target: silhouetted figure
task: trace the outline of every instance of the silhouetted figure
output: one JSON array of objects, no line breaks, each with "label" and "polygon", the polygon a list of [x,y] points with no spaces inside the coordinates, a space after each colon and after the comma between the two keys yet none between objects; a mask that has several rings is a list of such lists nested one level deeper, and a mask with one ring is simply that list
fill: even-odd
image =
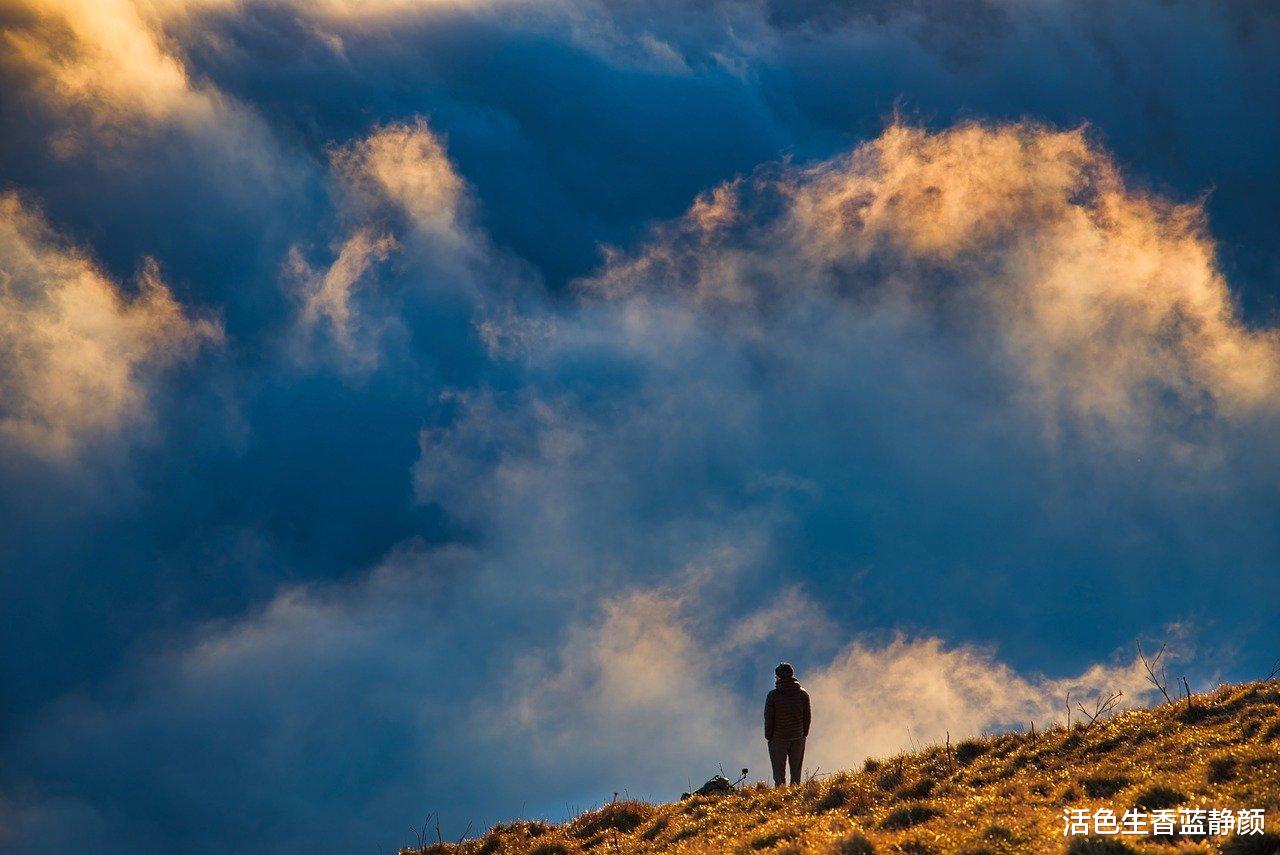
[{"label": "silhouetted figure", "polygon": [[791,784],[798,783],[801,775],[805,745],[811,722],[811,710],[809,696],[796,679],[791,664],[784,662],[775,667],[776,686],[767,696],[764,710],[765,732],[775,786],[786,784],[785,771],[789,764]]}]

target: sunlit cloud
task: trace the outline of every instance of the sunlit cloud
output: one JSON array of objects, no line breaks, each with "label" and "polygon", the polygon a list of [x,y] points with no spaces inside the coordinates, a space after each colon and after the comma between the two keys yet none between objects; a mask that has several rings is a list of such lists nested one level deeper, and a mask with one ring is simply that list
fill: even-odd
[{"label": "sunlit cloud", "polygon": [[14,193],[0,194],[0,434],[23,449],[56,458],[72,454],[82,444],[148,418],[148,385],[158,370],[192,356],[203,345],[219,342],[223,333],[217,321],[193,316],[174,299],[153,260],[144,260],[131,294],[110,279],[90,257],[54,232],[39,214]]},{"label": "sunlit cloud", "polygon": [[328,341],[341,368],[359,374],[376,368],[381,358],[383,332],[399,322],[379,308],[377,299],[361,300],[357,290],[371,278],[371,268],[404,247],[410,251],[414,264],[416,289],[461,294],[472,294],[475,275],[472,268],[489,248],[472,224],[470,190],[447,155],[443,142],[421,119],[379,127],[365,137],[329,151],[340,225],[349,230],[336,249],[336,256],[325,270],[314,270],[300,246],[293,246],[284,262],[284,284],[299,302],[297,355],[305,361],[323,356]]},{"label": "sunlit cloud", "polygon": [[296,291],[301,303],[298,320],[300,336],[298,355],[306,360],[316,349],[315,336],[327,333],[343,366],[353,371],[368,371],[379,362],[378,329],[354,307],[355,290],[374,264],[386,259],[396,246],[394,238],[387,234],[377,235],[363,228],[355,232],[343,242],[334,261],[326,270],[318,271],[311,268],[298,247],[292,248],[286,260],[286,280]]},{"label": "sunlit cloud", "polygon": [[899,124],[847,154],[813,166],[772,169],[708,192],[681,219],[658,228],[651,244],[636,254],[618,254],[586,288],[605,297],[635,301],[672,300],[752,326],[769,346],[769,327],[790,322],[813,305],[837,306],[837,318],[867,317],[876,312],[905,312],[952,334],[991,338],[992,354],[1016,379],[1014,390],[1054,433],[1067,424],[1101,426],[1112,433],[1182,428],[1180,422],[1274,412],[1280,387],[1280,337],[1274,329],[1252,329],[1240,320],[1197,205],[1172,203],[1126,184],[1110,157],[1082,131],[1058,131],[1028,123],[998,126],[970,123],[938,134]]},{"label": "sunlit cloud", "polygon": [[470,240],[470,227],[466,220],[470,201],[466,184],[450,160],[440,137],[430,129],[425,120],[420,118],[411,122],[391,124],[377,129],[367,137],[332,151],[334,169],[358,208],[374,211],[388,204],[403,213],[415,231],[456,251]]},{"label": "sunlit cloud", "polygon": [[[651,780],[650,786],[661,788],[664,774],[701,763],[703,768],[689,771],[709,776],[720,762],[728,769],[760,760],[762,740],[758,706],[770,683],[771,663],[764,651],[787,651],[786,657],[802,663],[800,677],[814,701],[814,731],[807,757],[809,769],[856,769],[866,757],[891,755],[915,746],[1012,729],[1046,728],[1065,723],[1067,699],[1079,704],[1118,691],[1126,706],[1145,705],[1153,692],[1138,658],[1092,665],[1079,674],[1053,679],[1020,673],[989,651],[969,645],[949,645],[936,637],[899,635],[885,642],[840,639],[827,623],[821,607],[798,591],[788,591],[759,613],[727,614],[716,602],[717,592],[698,584],[695,577],[682,587],[631,591],[602,600],[597,615],[569,630],[556,657],[517,672],[522,690],[511,697],[509,714],[538,750],[532,753],[543,764],[609,761],[625,769],[628,781]],[[723,644],[741,622],[756,622],[769,629],[744,647]],[[758,693],[743,695],[732,679],[744,665],[756,665]],[[839,648],[833,657],[817,651]]]},{"label": "sunlit cloud", "polygon": [[172,120],[195,125],[209,125],[224,107],[216,90],[193,82],[180,58],[167,49],[161,25],[164,18],[178,11],[231,5],[223,2],[139,4],[133,0],[42,0],[35,2],[8,0],[12,10],[0,37],[9,48],[11,61],[32,69],[36,84],[57,107],[85,111],[97,124],[122,133],[132,122],[151,123]]}]

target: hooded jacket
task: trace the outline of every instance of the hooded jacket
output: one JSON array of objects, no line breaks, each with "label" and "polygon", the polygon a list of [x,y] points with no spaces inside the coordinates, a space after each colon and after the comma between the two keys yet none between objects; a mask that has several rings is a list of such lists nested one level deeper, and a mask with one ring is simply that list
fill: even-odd
[{"label": "hooded jacket", "polygon": [[794,677],[777,679],[775,689],[769,692],[766,699],[764,714],[766,739],[797,739],[807,737],[811,721],[811,712],[809,695]]}]

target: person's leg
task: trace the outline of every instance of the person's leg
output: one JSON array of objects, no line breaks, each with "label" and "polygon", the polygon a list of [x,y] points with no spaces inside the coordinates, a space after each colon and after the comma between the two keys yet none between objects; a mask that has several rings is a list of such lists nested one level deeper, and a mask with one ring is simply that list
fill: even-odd
[{"label": "person's leg", "polygon": [[790,778],[792,784],[800,783],[800,779],[803,767],[803,761],[805,749],[805,738],[791,740],[788,749],[788,757],[790,769]]},{"label": "person's leg", "polygon": [[771,739],[768,743],[768,751],[771,763],[773,778],[775,786],[782,786],[785,782],[785,772],[789,746],[789,742],[785,740]]}]

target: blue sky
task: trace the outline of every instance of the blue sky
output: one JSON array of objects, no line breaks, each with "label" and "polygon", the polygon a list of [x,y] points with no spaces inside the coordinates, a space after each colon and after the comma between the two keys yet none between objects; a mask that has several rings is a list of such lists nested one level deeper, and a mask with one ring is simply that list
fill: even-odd
[{"label": "blue sky", "polygon": [[763,767],[757,709],[777,659],[790,658],[815,697],[813,764],[832,769],[939,736],[1057,720],[1063,694],[1116,689],[1145,702],[1134,643],[1169,644],[1172,669],[1200,686],[1270,671],[1280,611],[1280,334],[1275,327],[1280,278],[1280,17],[1263,2],[702,2],[297,2],[17,0],[0,7],[0,851],[136,851],[371,851],[408,843],[407,826],[436,811],[451,835],[519,814],[558,818],[622,792],[664,800],[724,767]]}]

